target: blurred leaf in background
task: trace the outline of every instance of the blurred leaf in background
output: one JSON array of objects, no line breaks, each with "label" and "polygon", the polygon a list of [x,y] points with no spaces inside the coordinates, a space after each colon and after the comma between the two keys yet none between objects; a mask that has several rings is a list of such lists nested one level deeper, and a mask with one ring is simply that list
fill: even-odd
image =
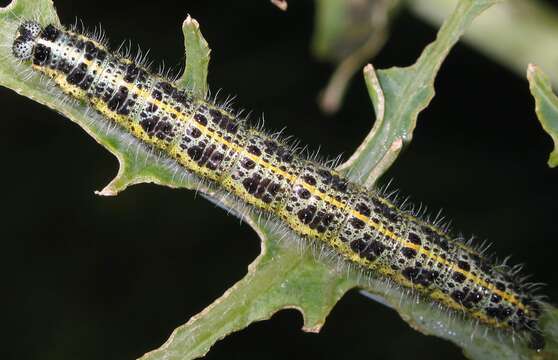
[{"label": "blurred leaf in background", "polygon": [[[336,112],[341,105],[348,84],[355,73],[379,52],[387,39],[391,20],[397,15],[397,8],[408,8],[412,13],[435,27],[439,27],[455,7],[458,0],[316,0],[316,15],[314,37],[312,47],[315,55],[320,59],[335,63],[337,67],[319,100],[322,110],[327,113]],[[464,41],[476,49],[519,75],[523,75],[528,64],[534,62],[546,71],[552,84],[558,84],[558,12],[553,6],[539,0],[509,0],[494,6],[479,17],[464,36]]]},{"label": "blurred leaf in background", "polygon": [[558,141],[558,98],[553,92],[549,79],[541,69],[536,66],[531,64],[528,68],[527,73],[527,77],[529,81],[531,92],[535,100],[535,110],[539,120],[543,128],[551,137],[554,143],[554,149],[550,155],[548,162],[549,167],[554,167],[558,166],[558,151],[557,147]]},{"label": "blurred leaf in background", "polygon": [[387,39],[389,20],[397,7],[399,0],[316,0],[316,12],[315,27],[312,46],[313,52],[316,57],[322,60],[338,64],[337,68],[331,78],[329,83],[320,96],[319,102],[322,109],[327,113],[332,113],[338,110],[349,82],[355,73],[361,69],[363,65],[376,55]]}]

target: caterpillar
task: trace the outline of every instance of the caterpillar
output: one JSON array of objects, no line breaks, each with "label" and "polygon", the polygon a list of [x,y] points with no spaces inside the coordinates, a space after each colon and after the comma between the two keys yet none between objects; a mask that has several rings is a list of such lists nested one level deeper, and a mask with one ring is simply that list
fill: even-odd
[{"label": "caterpillar", "polygon": [[23,21],[17,29],[12,46],[14,59],[31,64],[32,69],[51,78],[58,87],[71,98],[87,104],[108,122],[122,128],[148,146],[175,160],[186,171],[235,196],[239,201],[264,214],[281,222],[302,238],[321,243],[331,248],[346,261],[411,290],[452,311],[463,313],[491,328],[528,335],[530,347],[539,351],[545,346],[538,322],[543,309],[540,300],[520,278],[514,268],[497,267],[489,258],[469,244],[452,237],[445,229],[421,219],[401,209],[376,190],[371,190],[350,181],[335,170],[302,156],[284,141],[248,124],[226,108],[174,86],[170,80],[123,56],[112,52],[101,42],[82,34],[52,25],[42,26],[34,21]]}]

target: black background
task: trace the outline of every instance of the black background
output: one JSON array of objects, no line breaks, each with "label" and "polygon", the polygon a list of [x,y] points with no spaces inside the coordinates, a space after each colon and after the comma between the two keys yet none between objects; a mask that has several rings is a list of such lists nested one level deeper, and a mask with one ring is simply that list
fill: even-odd
[{"label": "black background", "polygon": [[[2,351],[14,359],[133,359],[161,345],[173,330],[209,304],[245,274],[247,266],[259,253],[259,239],[249,228],[191,192],[150,185],[134,186],[113,199],[93,195],[117,173],[117,161],[76,125],[44,107],[3,88],[0,92],[0,153],[2,157],[2,192],[0,281],[2,285],[0,315],[3,331]],[[537,123],[527,82],[462,43],[448,57],[436,83],[437,95],[428,109],[421,114],[414,141],[389,173],[395,187],[436,211],[442,207],[456,229],[493,242],[493,250],[502,257],[513,253],[513,263],[525,263],[534,280],[549,283],[544,292],[554,301],[558,294],[556,279],[558,171],[545,166],[552,142]],[[375,117],[360,74],[353,82],[341,113],[328,118],[319,112],[316,96],[331,74],[332,66],[316,62],[308,51],[313,23],[313,2],[291,0],[288,13],[281,12],[265,0],[152,2],[101,0],[93,2],[55,1],[63,24],[71,24],[77,16],[90,26],[102,23],[114,47],[126,38],[151,50],[151,59],[179,68],[183,54],[180,25],[188,12],[198,20],[213,51],[210,72],[210,87],[237,96],[236,106],[252,110],[255,118],[264,112],[268,129],[283,128],[326,155],[350,154],[366,134]],[[367,357],[379,359],[462,358],[460,350],[448,342],[419,334],[408,327],[395,312],[352,291],[336,305],[320,335],[302,333],[302,316],[293,310],[279,312],[269,321],[258,323],[215,344],[207,359],[332,359]],[[378,67],[411,64],[436,31],[404,11],[393,24],[393,32],[387,46],[373,62]]]}]

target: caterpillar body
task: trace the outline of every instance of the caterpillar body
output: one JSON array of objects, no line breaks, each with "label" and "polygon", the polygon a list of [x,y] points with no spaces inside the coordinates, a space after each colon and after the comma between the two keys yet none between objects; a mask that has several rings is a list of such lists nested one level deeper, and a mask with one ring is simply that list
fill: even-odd
[{"label": "caterpillar body", "polygon": [[390,280],[450,309],[460,312],[490,327],[528,335],[530,347],[541,350],[545,343],[538,324],[542,309],[538,299],[510,268],[496,267],[489,259],[469,245],[453,238],[445,231],[400,209],[376,191],[354,184],[332,169],[302,157],[282,141],[244,123],[228,110],[173,86],[169,80],[120,55],[111,53],[104,45],[87,36],[51,25],[43,27],[33,21],[25,21],[18,28],[11,48],[15,58],[32,64],[32,68],[50,77],[64,93],[75,99],[86,103],[110,122],[116,124],[146,144],[173,159],[187,171],[234,195],[241,201],[264,213],[281,221],[301,237],[323,243],[332,248],[347,261]]}]

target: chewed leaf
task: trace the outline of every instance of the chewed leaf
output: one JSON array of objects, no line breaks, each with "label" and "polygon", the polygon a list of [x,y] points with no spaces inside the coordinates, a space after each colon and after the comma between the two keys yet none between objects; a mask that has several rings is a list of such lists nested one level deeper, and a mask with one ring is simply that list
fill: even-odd
[{"label": "chewed leaf", "polygon": [[545,74],[536,66],[532,64],[528,66],[527,75],[531,92],[535,100],[535,108],[537,116],[543,128],[551,137],[554,143],[554,149],[551,153],[547,164],[551,167],[556,167],[558,164],[558,97],[554,94],[549,80]]},{"label": "chewed leaf", "polygon": [[184,36],[184,41],[186,57],[186,63],[184,73],[180,79],[176,83],[177,86],[189,89],[197,96],[203,98],[206,96],[208,87],[207,82],[208,68],[210,57],[210,49],[207,42],[201,33],[199,23],[194,19],[189,16],[184,22],[182,28]]},{"label": "chewed leaf", "polygon": [[343,272],[335,271],[330,265],[319,260],[311,251],[302,252],[290,243],[293,239],[282,239],[265,225],[251,218],[245,219],[258,233],[262,240],[262,253],[249,267],[247,275],[233,286],[221,297],[197,315],[191,318],[188,323],[176,329],[166,343],[158,349],[144,355],[140,360],[169,360],[192,359],[204,356],[213,344],[231,333],[242,329],[254,322],[268,319],[279,310],[293,308],[297,309],[303,314],[304,320],[303,331],[318,332],[325,322],[325,318],[336,303],[350,289],[359,285],[355,276],[348,276]]},{"label": "chewed leaf", "polygon": [[[75,122],[119,159],[121,166],[118,176],[99,194],[114,195],[132,183],[151,182],[174,188],[196,188],[212,201],[244,218],[262,238],[262,253],[250,267],[246,276],[211,305],[177,330],[161,348],[145,355],[143,359],[190,359],[203,356],[216,341],[257,321],[268,318],[281,309],[295,308],[303,312],[305,331],[318,331],[334,305],[345,292],[354,287],[365,289],[375,298],[397,310],[403,319],[420,331],[447,339],[459,345],[476,358],[497,359],[525,358],[532,353],[492,333],[471,338],[476,324],[452,316],[435,308],[428,302],[417,302],[400,288],[387,285],[385,281],[365,275],[358,270],[338,266],[328,256],[320,257],[320,250],[308,246],[304,239],[298,239],[275,230],[272,222],[262,221],[244,210],[227,196],[221,198],[196,178],[192,177],[171,158],[148,147],[121,127],[110,126],[106,120],[79,101],[59,102],[62,92],[46,85],[39,76],[14,59],[8,47],[1,47],[0,56],[4,60],[0,65],[0,83],[61,113]],[[410,140],[418,112],[426,107],[433,94],[432,85],[438,69],[449,50],[472,19],[493,2],[485,0],[462,0],[455,12],[441,29],[436,41],[426,49],[416,65],[411,68],[382,70],[376,74],[371,67],[367,67],[367,81],[379,119],[371,134],[343,169],[351,173],[355,181],[372,183],[395,159],[402,146]],[[183,26],[187,57],[185,74],[175,85],[188,89],[201,97],[205,95],[209,49],[194,19],[188,18]],[[43,15],[39,20],[42,25],[59,22],[52,4],[49,0],[16,0],[7,9],[0,9],[0,35],[4,43],[9,43],[22,18],[34,18],[35,9],[40,8]],[[551,321],[543,324],[545,331],[556,323]],[[554,351],[551,343],[544,355]],[[298,244],[305,244],[302,251]]]},{"label": "chewed leaf", "polygon": [[[258,223],[256,219],[246,218],[247,222],[262,236],[262,254],[250,267],[248,275],[205,311],[195,317],[186,325],[180,328],[164,347],[149,354],[149,358],[160,356],[167,358],[173,349],[179,349],[177,356],[182,359],[201,356],[219,339],[256,321],[268,318],[280,309],[295,307],[304,312],[305,331],[318,331],[332,307],[347,290],[358,285],[352,280],[340,275],[316,259],[309,253],[301,257],[299,251],[291,246],[285,246],[286,242],[264,224]],[[37,75],[28,80],[23,79],[27,74],[17,62],[7,61],[0,66],[0,84],[15,90],[58,111],[76,123],[118,158],[120,165],[119,172],[115,179],[97,194],[104,195],[115,195],[130,185],[145,182],[152,182],[175,188],[186,188],[204,192],[209,190],[185,173],[175,162],[164,158],[143,145],[135,138],[118,128],[110,127],[95,113],[87,110],[85,105],[75,102],[62,103],[58,100],[64,95],[56,89],[47,88]],[[197,22],[189,17],[183,25],[186,48],[186,68],[184,74],[177,84],[202,96],[206,91],[207,68],[210,50],[202,36]],[[33,10],[38,4],[20,0],[15,2],[6,10],[0,12],[0,33],[7,43],[22,19],[33,18]],[[47,8],[41,13],[53,15],[41,20],[41,24],[60,23],[50,1],[44,0],[40,3]],[[12,55],[7,47],[0,48],[0,55],[7,59]],[[221,316],[223,308],[230,309],[231,318]],[[213,335],[205,338],[202,333],[206,329]],[[232,203],[221,204],[234,211]],[[240,320],[233,318],[234,314],[242,315]],[[13,75],[21,73],[21,79]],[[195,330],[189,327],[195,322]]]},{"label": "chewed leaf", "polygon": [[411,142],[419,113],[427,107],[434,95],[434,82],[437,73],[442,63],[451,49],[474,19],[486,9],[497,2],[497,0],[486,0],[474,1],[459,1],[456,9],[444,23],[438,34],[438,39],[427,47],[414,65],[402,68],[396,67],[375,72],[371,66],[366,67],[364,72],[367,86],[376,112],[376,118],[373,128],[365,140],[347,162],[337,169],[348,173],[352,181],[373,185],[380,175],[390,167],[403,147]]},{"label": "chewed leaf", "polygon": [[[47,84],[36,74],[32,74],[31,79],[24,79],[30,72],[16,61],[3,61],[0,70],[0,85],[10,88],[61,113],[81,127],[100,144],[116,156],[120,165],[118,174],[106,187],[97,193],[101,195],[111,196],[116,194],[132,184],[152,182],[172,187],[182,187],[190,189],[199,188],[198,184],[189,176],[179,169],[175,162],[164,159],[142,144],[139,140],[117,128],[111,127],[84,104],[76,102],[61,103],[59,99],[64,97],[61,91]],[[186,50],[189,56],[181,83],[186,84],[195,92],[205,93],[207,86],[206,81],[209,56],[209,49],[199,30],[198,22],[188,17],[183,26],[184,35],[189,45]],[[22,19],[36,19],[43,25],[60,23],[52,2],[48,0],[35,1],[23,0],[15,0],[6,8],[0,10],[1,25],[0,38],[1,43],[9,43]],[[2,47],[0,51],[0,58],[9,60],[12,56],[10,47]]]},{"label": "chewed leaf", "polygon": [[[100,195],[109,196],[115,195],[130,185],[141,183],[147,183],[152,182],[172,187],[182,187],[190,189],[202,189],[204,188],[183,173],[173,161],[166,162],[166,169],[162,171],[154,163],[166,161],[157,157],[134,138],[130,137],[129,144],[124,144],[113,139],[107,143],[102,143],[103,140],[97,140],[117,157],[120,165],[118,174],[104,189],[96,193]],[[210,49],[200,30],[198,22],[188,15],[182,26],[185,48],[186,59],[184,73],[176,82],[176,86],[187,89],[199,97],[205,97],[207,93],[207,78],[210,55]],[[129,152],[130,143],[135,148],[135,152]],[[126,145],[129,149],[122,149]]]}]

